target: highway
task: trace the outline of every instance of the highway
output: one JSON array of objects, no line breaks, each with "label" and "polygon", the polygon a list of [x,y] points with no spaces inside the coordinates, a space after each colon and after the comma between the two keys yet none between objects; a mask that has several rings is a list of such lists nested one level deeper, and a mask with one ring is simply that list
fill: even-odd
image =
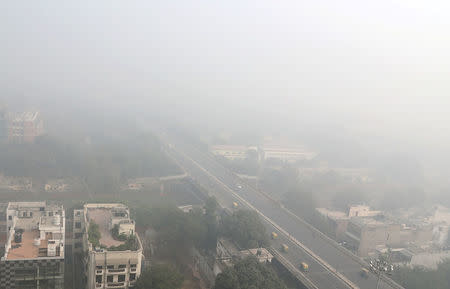
[{"label": "highway", "polygon": [[[280,238],[273,243],[274,247],[281,246],[281,243],[286,243],[290,247],[288,253],[282,253],[286,259],[298,268],[301,262],[307,262],[310,266],[310,272],[303,274],[320,289],[333,289],[350,288],[373,289],[377,288],[377,276],[371,274],[365,279],[361,274],[361,264],[345,250],[336,248],[337,245],[320,234],[303,221],[269,198],[246,184],[241,188],[237,188],[237,184],[243,184],[240,179],[220,164],[211,156],[207,153],[201,152],[194,147],[173,136],[165,134],[159,134],[163,141],[168,144],[167,153],[194,179],[218,199],[220,204],[230,207],[234,201],[240,206],[254,209],[262,216],[269,231],[278,231]],[[401,287],[388,281],[381,280],[379,288],[388,289]]]}]

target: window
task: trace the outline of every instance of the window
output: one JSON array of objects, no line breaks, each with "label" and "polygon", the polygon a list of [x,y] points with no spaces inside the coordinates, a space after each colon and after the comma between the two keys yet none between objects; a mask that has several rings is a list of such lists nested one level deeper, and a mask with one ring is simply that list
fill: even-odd
[{"label": "window", "polygon": [[12,220],[12,216],[10,216],[12,215],[8,216],[8,220]]},{"label": "window", "polygon": [[78,233],[80,232],[76,233],[75,234],[75,238],[78,239],[82,238],[83,234],[84,233]]},{"label": "window", "polygon": [[27,213],[25,212],[23,212],[22,216],[25,217],[27,216]]},{"label": "window", "polygon": [[117,267],[120,269],[126,268],[126,265],[122,264],[121,264]]},{"label": "window", "polygon": [[136,275],[137,274],[134,273],[130,274],[129,280],[132,281],[134,281],[136,279]]},{"label": "window", "polygon": [[102,275],[96,275],[96,283],[102,283]]},{"label": "window", "polygon": [[125,275],[118,275],[118,282],[124,282],[125,280]]},{"label": "window", "polygon": [[107,265],[107,269],[114,269],[114,265]]},{"label": "window", "polygon": [[53,212],[49,212],[48,215],[49,216],[53,216]]},{"label": "window", "polygon": [[100,270],[104,268],[101,266],[95,266],[97,267],[95,268]]},{"label": "window", "polygon": [[81,222],[76,222],[75,225],[76,228],[81,228]]},{"label": "window", "polygon": [[75,243],[75,248],[81,248],[82,247],[82,243],[78,242]]},{"label": "window", "polygon": [[33,212],[30,212],[29,215],[31,218],[33,216]]},{"label": "window", "polygon": [[136,268],[137,264],[130,264],[131,269],[132,268]]},{"label": "window", "polygon": [[107,282],[111,283],[112,281],[113,283],[113,275],[108,275],[107,278]]}]

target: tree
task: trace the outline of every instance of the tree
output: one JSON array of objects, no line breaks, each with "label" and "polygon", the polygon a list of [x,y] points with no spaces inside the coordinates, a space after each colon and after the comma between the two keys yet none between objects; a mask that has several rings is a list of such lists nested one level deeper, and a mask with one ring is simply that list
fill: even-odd
[{"label": "tree", "polygon": [[184,278],[175,268],[169,265],[161,264],[157,264],[144,271],[137,280],[136,285],[136,289],[177,289],[181,287]]},{"label": "tree", "polygon": [[255,257],[251,256],[238,262],[232,267],[226,269],[216,277],[216,280],[214,289],[285,289],[287,288],[283,281],[279,279],[275,272],[271,268],[264,264],[259,263]]},{"label": "tree", "polygon": [[233,213],[233,215],[224,217],[222,223],[222,234],[227,237],[235,241],[241,248],[246,249],[266,246],[269,242],[267,232],[258,215],[255,211],[245,210],[241,209]]}]

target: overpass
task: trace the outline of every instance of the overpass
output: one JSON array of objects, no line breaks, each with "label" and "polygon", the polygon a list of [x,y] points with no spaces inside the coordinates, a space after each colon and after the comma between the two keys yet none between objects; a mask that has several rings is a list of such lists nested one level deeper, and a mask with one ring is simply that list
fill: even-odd
[{"label": "overpass", "polygon": [[[269,231],[278,231],[280,239],[275,241],[274,247],[277,248],[277,242],[283,242],[290,244],[289,252],[281,255],[285,264],[294,268],[299,268],[301,262],[307,262],[310,267],[308,273],[303,274],[304,284],[309,288],[318,289],[328,289],[355,288],[369,289],[377,287],[378,278],[374,273],[365,278],[360,274],[362,266],[367,266],[363,260],[340,246],[284,207],[250,186],[246,185],[238,189],[236,184],[243,183],[238,177],[220,164],[210,155],[179,139],[175,136],[164,133],[159,133],[160,138],[167,144],[166,150],[168,155],[174,159],[188,174],[219,200],[222,206],[231,206],[233,202],[237,202],[240,206],[255,210],[262,218]],[[404,288],[384,276],[380,281],[377,288],[389,289],[402,289]]]}]

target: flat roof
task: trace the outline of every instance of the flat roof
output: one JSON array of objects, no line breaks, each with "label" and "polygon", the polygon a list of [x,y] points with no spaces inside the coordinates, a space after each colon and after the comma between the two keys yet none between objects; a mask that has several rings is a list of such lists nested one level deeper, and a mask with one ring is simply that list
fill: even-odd
[{"label": "flat roof", "polygon": [[[39,247],[33,244],[35,238],[39,238],[39,230],[36,229],[31,231],[26,231],[22,233],[22,241],[19,243],[14,242],[14,238],[11,242],[11,247],[9,251],[7,256],[7,260],[30,259],[40,257],[39,248],[46,251],[48,244],[48,239],[42,240],[41,239]],[[46,254],[41,257],[47,257]]]},{"label": "flat roof", "polygon": [[88,222],[92,221],[98,225],[101,236],[99,241],[101,245],[108,247],[114,246],[118,246],[125,243],[125,241],[120,241],[114,239],[109,228],[109,224],[112,217],[112,210],[119,208],[89,208],[88,209]]}]

